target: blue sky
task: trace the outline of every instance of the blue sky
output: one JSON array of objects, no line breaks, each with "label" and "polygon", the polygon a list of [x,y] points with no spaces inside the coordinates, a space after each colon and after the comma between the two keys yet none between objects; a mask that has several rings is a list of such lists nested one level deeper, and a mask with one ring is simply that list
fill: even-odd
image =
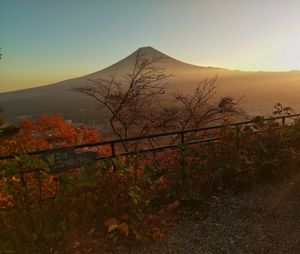
[{"label": "blue sky", "polygon": [[3,57],[0,61],[0,92],[41,85],[87,74],[109,66],[142,46],[151,46],[171,56],[186,62],[204,66],[218,66],[232,69],[251,70],[289,70],[300,69],[300,1],[296,0],[279,1],[275,0],[154,0],[113,0],[107,1],[91,0],[1,0],[0,31],[0,45]]}]

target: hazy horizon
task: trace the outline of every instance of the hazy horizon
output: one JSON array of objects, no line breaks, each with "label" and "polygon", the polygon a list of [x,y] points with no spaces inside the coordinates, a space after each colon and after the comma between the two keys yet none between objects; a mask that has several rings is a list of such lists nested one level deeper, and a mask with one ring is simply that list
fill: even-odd
[{"label": "hazy horizon", "polygon": [[0,46],[3,56],[0,62],[0,92],[10,91],[54,83],[63,80],[77,77],[98,71],[109,66],[142,46],[151,46],[168,55],[184,62],[200,66],[211,66],[244,71],[281,71],[300,70],[300,40],[298,35],[300,31],[300,17],[298,13],[300,2],[292,0],[286,1],[263,0],[250,2],[233,0],[223,1],[216,0],[190,1],[128,1],[81,1],[77,0],[47,1],[30,0],[26,1],[14,0],[3,0],[1,5],[3,12],[0,18]]}]

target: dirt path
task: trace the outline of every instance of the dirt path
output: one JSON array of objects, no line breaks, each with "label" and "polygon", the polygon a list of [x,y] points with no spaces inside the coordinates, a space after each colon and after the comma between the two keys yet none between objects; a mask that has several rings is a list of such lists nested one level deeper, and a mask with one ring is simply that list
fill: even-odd
[{"label": "dirt path", "polygon": [[128,253],[156,253],[190,253],[273,253],[300,253],[300,173],[291,179],[275,184],[267,184],[259,187],[249,193],[245,193],[232,197],[217,201],[217,207],[206,217],[204,217],[197,221],[189,220],[181,223],[164,239],[157,242],[136,248]]}]

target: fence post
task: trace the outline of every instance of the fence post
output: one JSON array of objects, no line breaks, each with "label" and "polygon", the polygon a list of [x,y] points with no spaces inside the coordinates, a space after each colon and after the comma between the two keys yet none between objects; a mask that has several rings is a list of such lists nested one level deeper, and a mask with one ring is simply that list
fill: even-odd
[{"label": "fence post", "polygon": [[[111,151],[112,161],[114,159],[116,154],[115,151],[115,144],[113,141],[111,144]],[[112,164],[113,164],[113,170],[116,171],[116,166],[114,162],[114,160]]]},{"label": "fence post", "polygon": [[181,133],[181,143],[184,144],[184,133]]},{"label": "fence post", "polygon": [[282,119],[282,125],[285,125],[285,118],[287,117],[283,116]]},{"label": "fence post", "polygon": [[111,156],[114,157],[115,157],[115,144],[113,141],[111,144]]}]

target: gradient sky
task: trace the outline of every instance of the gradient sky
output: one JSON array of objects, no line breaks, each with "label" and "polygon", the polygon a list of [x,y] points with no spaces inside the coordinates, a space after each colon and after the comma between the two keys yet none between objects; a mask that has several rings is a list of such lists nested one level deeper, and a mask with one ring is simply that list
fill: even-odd
[{"label": "gradient sky", "polygon": [[173,57],[189,63],[205,66],[214,66],[244,70],[289,70],[300,69],[300,0],[150,0],[0,0],[0,46],[3,56],[0,62],[0,92],[13,90],[40,85],[88,74],[106,67],[125,57],[141,46],[151,46]]}]

